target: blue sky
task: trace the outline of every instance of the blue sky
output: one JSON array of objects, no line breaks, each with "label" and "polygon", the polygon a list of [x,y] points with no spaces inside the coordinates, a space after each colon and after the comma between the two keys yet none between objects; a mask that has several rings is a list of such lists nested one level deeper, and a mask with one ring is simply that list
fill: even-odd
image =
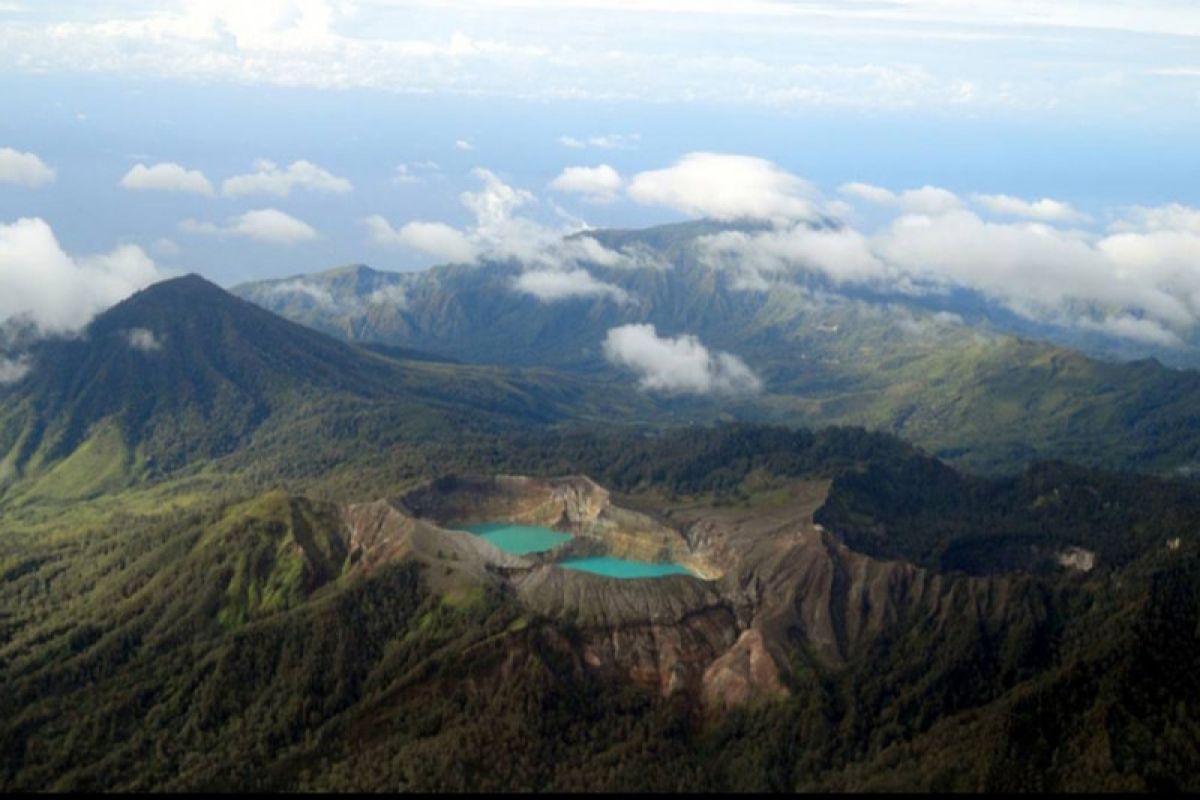
[{"label": "blue sky", "polygon": [[[161,272],[198,271],[226,285],[362,261],[386,269],[414,269],[495,244],[462,197],[492,177],[511,194],[503,214],[517,214],[543,233],[589,226],[639,227],[696,215],[697,206],[631,193],[637,175],[663,169],[696,151],[750,156],[802,181],[823,213],[845,214],[866,235],[912,209],[898,198],[904,190],[928,186],[952,191],[985,220],[1047,223],[1104,251],[1103,236],[1170,217],[1190,236],[1188,211],[1200,205],[1200,160],[1193,142],[1200,120],[1200,10],[1191,2],[1036,2],[688,0],[465,1],[337,0],[39,2],[3,0],[0,11],[0,226],[33,217],[46,223],[62,253],[83,271],[88,257],[134,247]],[[1155,261],[1155,280],[1191,292],[1177,262],[1193,244],[1172,245],[1170,269]],[[610,167],[603,196],[578,185],[602,178],[594,171],[551,186],[564,169]],[[892,190],[878,203],[839,189],[852,181]],[[151,188],[121,184],[138,164],[156,171]],[[0,271],[38,270],[11,247]],[[248,192],[225,192],[224,180],[257,172]],[[977,194],[1010,197],[998,219],[993,201],[967,200]],[[405,230],[413,220],[447,227]],[[286,172],[297,161],[307,178]]]}]

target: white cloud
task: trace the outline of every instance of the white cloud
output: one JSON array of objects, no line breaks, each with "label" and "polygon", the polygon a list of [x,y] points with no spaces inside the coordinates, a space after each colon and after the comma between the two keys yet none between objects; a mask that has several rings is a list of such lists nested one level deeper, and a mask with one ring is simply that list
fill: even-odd
[{"label": "white cloud", "polygon": [[182,251],[178,244],[171,239],[166,237],[160,237],[150,245],[150,249],[157,254],[168,258],[180,255]]},{"label": "white cloud", "polygon": [[143,352],[149,353],[162,350],[163,346],[162,340],[151,330],[146,328],[134,328],[125,332],[127,340],[131,348]]},{"label": "white cloud", "polygon": [[428,177],[440,172],[440,167],[436,162],[428,160],[409,163],[401,163],[396,166],[393,177],[393,184],[422,184],[427,182]]},{"label": "white cloud", "polygon": [[234,236],[247,238],[266,243],[291,245],[319,238],[317,231],[306,223],[279,210],[268,208],[249,211],[239,216],[231,218],[223,225],[189,219],[180,223],[181,230],[188,233],[223,237]]},{"label": "white cloud", "polygon": [[769,289],[768,277],[799,269],[806,269],[822,273],[838,283],[854,282],[863,283],[885,277],[888,271],[886,266],[872,251],[870,241],[859,232],[848,227],[834,228],[814,227],[801,223],[792,227],[754,233],[727,231],[697,239],[696,246],[702,260],[709,265],[731,272],[738,277],[734,287],[757,290]]},{"label": "white cloud", "polygon": [[472,152],[476,150],[476,148],[470,141],[463,139],[457,139],[454,144],[457,150],[465,152]]},{"label": "white cloud", "polygon": [[957,195],[943,188],[926,185],[917,189],[906,190],[899,195],[899,203],[902,209],[910,213],[932,215],[948,213],[962,207],[962,202]]},{"label": "white cloud", "polygon": [[407,294],[403,285],[395,284],[377,289],[368,296],[367,305],[389,306],[405,310],[408,306]]},{"label": "white cloud", "polygon": [[524,271],[511,282],[512,290],[533,296],[545,303],[573,297],[607,297],[619,302],[628,301],[628,294],[616,285],[596,278],[587,268],[616,269],[663,268],[661,259],[637,249],[618,252],[605,247],[593,237],[582,235],[578,228],[553,229],[518,214],[521,209],[536,202],[531,192],[508,185],[487,169],[476,169],[473,173],[481,182],[480,190],[463,192],[459,200],[471,213],[475,223],[461,230],[439,222],[415,221],[407,223],[397,230],[384,217],[374,216],[364,220],[375,244],[408,246],[443,260],[468,263],[486,258],[516,261]]},{"label": "white cloud", "polygon": [[318,234],[311,226],[281,211],[269,208],[249,211],[237,218],[234,224],[234,232],[245,237],[269,243],[292,244],[311,240],[317,238]]},{"label": "white cloud", "polygon": [[424,179],[414,174],[414,171],[406,164],[401,163],[396,166],[393,177],[393,183],[400,184],[414,184],[423,183]]},{"label": "white cloud", "polygon": [[472,174],[482,182],[483,186],[477,192],[463,192],[460,196],[460,201],[475,217],[474,235],[490,250],[503,257],[530,259],[544,245],[548,232],[541,226],[528,219],[516,215],[517,209],[536,202],[531,192],[508,185],[490,170],[476,169]]},{"label": "white cloud", "polygon": [[27,152],[22,152],[5,147],[0,149],[0,184],[13,184],[31,187],[36,187],[44,185],[53,181],[56,175],[55,170],[47,166],[37,155]]},{"label": "white cloud", "polygon": [[1177,334],[1158,323],[1151,320],[1136,317],[1131,314],[1119,314],[1098,320],[1087,317],[1082,317],[1074,323],[1078,326],[1088,330],[1094,330],[1115,337],[1163,347],[1178,347],[1184,343]]},{"label": "white cloud", "polygon": [[287,196],[294,187],[316,191],[342,194],[350,192],[353,187],[349,180],[337,176],[311,162],[304,160],[295,161],[285,171],[269,160],[261,160],[254,163],[254,172],[229,178],[222,182],[222,193],[228,196],[242,196],[252,194],[272,194],[278,196]]},{"label": "white cloud", "polygon": [[0,357],[0,385],[11,385],[20,381],[31,371],[31,362],[27,355],[14,358]]},{"label": "white cloud", "polygon": [[915,189],[910,189],[897,193],[883,187],[859,182],[852,182],[841,185],[838,189],[840,193],[852,196],[877,205],[890,206],[897,206],[908,212],[923,214],[936,214],[945,213],[962,207],[962,203],[956,194],[945,189],[928,185]]},{"label": "white cloud", "polygon": [[[405,3],[403,14],[396,13],[397,2],[353,2],[349,0],[183,0],[171,3],[123,0],[101,14],[90,13],[88,3],[28,4],[37,10],[6,21],[0,67],[8,72],[153,74],[163,78],[345,89],[362,87],[422,95],[497,96],[522,99],[741,104],[793,111],[814,108],[851,108],[869,110],[974,110],[1100,111],[1113,117],[1138,110],[1161,113],[1194,104],[1194,88],[1186,84],[1197,65],[1182,41],[1197,31],[1197,13],[1181,0],[1070,2],[1050,4],[908,0],[901,2],[672,2],[521,2]],[[1135,50],[1112,43],[1132,30],[1151,33]],[[605,30],[638,30],[639,36],[605,36]],[[597,15],[612,22],[597,29]]]},{"label": "white cloud", "polygon": [[40,218],[22,218],[11,224],[0,224],[0,321],[25,316],[45,334],[79,331],[97,313],[122,300],[141,288],[167,277],[139,247],[124,245],[107,254],[76,259],[62,250],[50,226]]},{"label": "white cloud", "polygon": [[315,308],[327,313],[340,314],[361,313],[369,306],[388,306],[402,309],[407,307],[407,299],[403,285],[384,286],[374,291],[364,301],[352,295],[335,296],[329,287],[303,279],[292,279],[277,282],[258,287],[255,291],[262,296],[258,299],[281,299],[291,304],[304,308]]},{"label": "white cloud", "polygon": [[[965,208],[957,194],[932,185],[899,193],[863,182],[839,186],[840,193],[897,209],[897,216],[877,233],[865,234],[848,225],[818,228],[803,222],[752,232],[727,231],[695,241],[700,260],[730,275],[733,287],[761,292],[799,273],[818,273],[839,284],[858,284],[906,294],[941,293],[957,286],[976,291],[1028,318],[1165,346],[1179,345],[1200,323],[1200,210],[1176,204],[1152,208],[1136,207],[1109,226],[1109,235],[1053,227],[1041,221],[992,222]],[[1000,195],[974,195],[972,199],[1001,213],[1056,221],[1087,220],[1069,205],[1046,198],[1035,202]]]},{"label": "white cloud", "polygon": [[616,200],[622,184],[621,175],[613,168],[605,163],[595,167],[577,166],[567,167],[550,183],[550,187],[556,191],[581,195],[588,201],[598,203],[610,203]]},{"label": "white cloud", "polygon": [[364,220],[369,229],[372,241],[380,245],[400,245],[424,252],[440,260],[454,262],[473,262],[477,254],[476,248],[464,233],[453,227],[439,222],[409,222],[397,230],[382,216],[374,215]]},{"label": "white cloud", "polygon": [[615,285],[598,280],[583,268],[565,270],[555,269],[537,269],[524,272],[515,279],[514,285],[517,290],[535,297],[543,302],[551,302],[576,297],[599,297],[608,296],[619,302],[628,300],[628,294]]},{"label": "white cloud", "polygon": [[689,214],[724,220],[751,219],[779,222],[813,217],[815,191],[809,183],[764,159],[748,156],[693,151],[671,167],[638,173],[629,183],[628,194],[638,203],[668,207]]},{"label": "white cloud", "polygon": [[1137,206],[1131,209],[1124,218],[1110,224],[1110,231],[1122,232],[1185,231],[1200,235],[1200,210],[1175,203],[1156,207]]},{"label": "white cloud", "polygon": [[1053,222],[1086,222],[1091,219],[1067,203],[1049,198],[1043,198],[1033,201],[1002,194],[973,194],[972,199],[981,206],[994,213],[1002,215]]},{"label": "white cloud", "polygon": [[847,194],[878,205],[896,205],[899,201],[898,196],[892,191],[882,187],[860,182],[852,182],[841,185],[838,189],[839,193]]},{"label": "white cloud", "polygon": [[979,289],[994,297],[1003,298],[1024,314],[1044,314],[1058,307],[1075,292],[1107,293],[1112,284],[1098,267],[1095,251],[1086,241],[1034,223],[1004,224],[985,221],[967,210],[938,215],[903,215],[873,240],[874,251],[904,274],[932,281]]},{"label": "white cloud", "polygon": [[723,352],[710,352],[696,336],[687,334],[671,338],[658,336],[655,326],[648,324],[631,324],[609,329],[603,344],[603,351],[607,360],[617,366],[629,369],[639,376],[640,385],[647,390],[671,393],[722,394],[756,392],[762,389],[762,382],[746,364],[734,355]]},{"label": "white cloud", "polygon": [[[1200,255],[1200,235],[1186,230],[1158,230],[1120,233],[1101,238],[1035,223],[1003,224],[985,221],[967,211],[962,210],[935,217],[908,215],[897,220],[872,243],[876,253],[896,269],[919,280],[942,281],[979,290],[1026,316],[1080,324],[1073,316],[1086,317],[1116,333],[1165,338],[1151,331],[1148,322],[1178,330],[1192,328],[1200,318],[1200,272],[1194,268]],[[1083,316],[1074,312],[1082,305],[1089,311]]]},{"label": "white cloud", "polygon": [[592,148],[610,150],[620,150],[636,148],[640,141],[640,134],[608,134],[604,135],[595,135],[583,138],[578,138],[570,136],[561,136],[558,141],[562,146],[573,149],[581,149]]},{"label": "white cloud", "polygon": [[170,191],[200,194],[210,196],[214,195],[213,187],[204,173],[198,170],[188,170],[180,165],[172,162],[161,162],[148,167],[141,163],[136,164],[119,182],[122,187],[131,190],[145,190]]},{"label": "white cloud", "polygon": [[285,297],[302,299],[319,308],[332,311],[337,310],[338,306],[329,289],[301,280],[292,280],[270,285],[265,289],[266,294],[278,297]]}]

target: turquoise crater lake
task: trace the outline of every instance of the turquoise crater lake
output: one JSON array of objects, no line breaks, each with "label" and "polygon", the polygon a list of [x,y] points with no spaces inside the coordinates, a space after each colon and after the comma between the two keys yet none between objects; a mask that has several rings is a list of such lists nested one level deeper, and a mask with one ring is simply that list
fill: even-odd
[{"label": "turquoise crater lake", "polygon": [[520,525],[509,523],[481,523],[461,526],[461,529],[479,536],[504,552],[515,555],[525,555],[547,551],[571,539],[572,535],[543,527]]},{"label": "turquoise crater lake", "polygon": [[573,559],[560,562],[559,566],[568,569],[577,570],[620,579],[638,579],[663,577],[671,575],[694,575],[691,571],[677,564],[643,562],[604,556]]},{"label": "turquoise crater lake", "polygon": [[[572,539],[572,535],[544,527],[495,522],[463,525],[459,528],[480,537],[502,551],[514,555],[526,555],[548,551]],[[694,575],[690,570],[673,563],[651,563],[605,556],[568,559],[559,563],[560,567],[620,579],[637,579],[656,578],[671,575]]]}]

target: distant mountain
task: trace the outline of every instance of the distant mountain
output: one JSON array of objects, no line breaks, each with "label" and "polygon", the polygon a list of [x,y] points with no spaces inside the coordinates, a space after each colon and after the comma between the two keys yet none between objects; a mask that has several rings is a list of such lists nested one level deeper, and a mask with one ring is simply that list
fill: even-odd
[{"label": "distant mountain", "polygon": [[363,446],[470,431],[496,431],[532,423],[545,424],[588,415],[589,408],[605,418],[625,412],[620,391],[597,391],[596,384],[539,371],[516,371],[392,357],[406,352],[379,354],[332,338],[269,313],[194,275],[153,285],[99,316],[79,338],[43,340],[28,350],[31,368],[23,379],[0,389],[0,487],[20,482],[19,491],[32,496],[84,496],[122,485],[133,477],[163,475],[196,460],[220,457],[257,441],[270,451],[262,459],[316,459],[323,441],[362,442]]},{"label": "distant mountain", "polygon": [[652,323],[662,337],[695,333],[708,348],[735,353],[763,378],[766,390],[758,397],[721,400],[721,410],[743,419],[810,425],[859,424],[902,436],[963,467],[978,471],[1011,471],[1036,458],[1059,457],[1100,465],[1186,473],[1200,468],[1200,375],[1147,360],[1125,363],[1099,360],[1056,344],[1015,336],[1010,331],[1053,337],[1055,330],[1025,322],[979,297],[961,292],[937,300],[846,291],[813,273],[770,284],[768,291],[748,290],[733,271],[712,266],[697,252],[696,239],[723,228],[705,221],[635,231],[594,231],[587,234],[612,250],[626,253],[638,266],[585,265],[595,278],[620,288],[629,300],[592,295],[546,302],[515,288],[522,266],[514,262],[440,266],[420,273],[385,273],[359,265],[318,274],[242,285],[232,291],[291,319],[349,340],[412,348],[465,361],[511,366],[544,366],[633,383],[633,378],[605,361],[601,345],[609,329],[628,323]]}]

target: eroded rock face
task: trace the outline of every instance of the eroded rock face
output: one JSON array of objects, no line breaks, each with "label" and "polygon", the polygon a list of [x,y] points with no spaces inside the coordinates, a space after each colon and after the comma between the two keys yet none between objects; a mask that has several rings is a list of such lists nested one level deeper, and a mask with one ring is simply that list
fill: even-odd
[{"label": "eroded rock face", "polygon": [[781,697],[787,695],[787,689],[781,683],[776,662],[767,650],[762,631],[756,628],[751,628],[742,632],[737,641],[707,667],[702,678],[702,702],[710,709],[725,710],[745,704],[758,697]]},{"label": "eroded rock face", "polygon": [[397,501],[397,506],[417,517],[434,522],[444,527],[501,520],[522,524],[536,525],[575,532],[593,523],[610,503],[608,491],[584,476],[545,480],[525,477],[500,475],[487,477],[449,477],[430,482],[408,493]]}]

